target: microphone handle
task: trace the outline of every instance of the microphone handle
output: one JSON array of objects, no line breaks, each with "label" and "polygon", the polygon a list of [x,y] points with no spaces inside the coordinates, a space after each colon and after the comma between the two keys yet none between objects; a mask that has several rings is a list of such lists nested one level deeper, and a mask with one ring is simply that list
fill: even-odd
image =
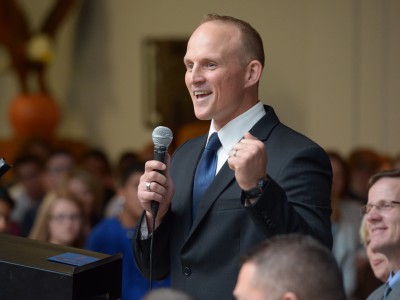
[{"label": "microphone handle", "polygon": [[165,163],[165,160],[167,151],[167,147],[163,146],[155,145],[154,150],[154,160],[156,160]]},{"label": "microphone handle", "polygon": [[[165,161],[167,150],[167,148],[168,147],[155,145],[154,150],[154,160],[156,160],[165,163]],[[156,218],[158,212],[159,206],[159,202],[153,200],[151,203],[151,207],[153,218]],[[163,174],[163,172],[161,171],[157,171],[159,172]]]}]

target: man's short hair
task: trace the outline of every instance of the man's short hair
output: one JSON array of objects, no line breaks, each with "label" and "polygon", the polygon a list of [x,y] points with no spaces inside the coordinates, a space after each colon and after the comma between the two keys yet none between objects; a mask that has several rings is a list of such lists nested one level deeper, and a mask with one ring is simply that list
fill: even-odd
[{"label": "man's short hair", "polygon": [[165,288],[159,288],[152,290],[147,293],[143,299],[144,300],[194,300],[194,298],[185,292],[176,289],[170,288]]},{"label": "man's short hair", "polygon": [[369,181],[369,186],[370,188],[379,180],[383,178],[400,178],[400,169],[395,169],[393,170],[387,170],[379,172],[372,176]]},{"label": "man's short hair", "polygon": [[304,299],[311,300],[316,299],[337,300],[346,299],[341,271],[331,251],[316,240],[309,236],[297,234],[289,234],[274,237],[265,241],[253,249],[243,258],[242,263],[253,263],[256,267],[255,277],[253,280],[255,287],[259,288],[273,294],[277,297],[281,297],[286,292],[293,292],[300,299]]},{"label": "man's short hair", "polygon": [[265,58],[263,43],[262,39],[259,33],[248,23],[242,20],[229,16],[224,16],[216,14],[208,14],[203,17],[201,24],[212,21],[218,21],[223,23],[232,24],[240,30],[241,34],[241,45],[242,51],[249,60],[258,60],[264,68]]}]

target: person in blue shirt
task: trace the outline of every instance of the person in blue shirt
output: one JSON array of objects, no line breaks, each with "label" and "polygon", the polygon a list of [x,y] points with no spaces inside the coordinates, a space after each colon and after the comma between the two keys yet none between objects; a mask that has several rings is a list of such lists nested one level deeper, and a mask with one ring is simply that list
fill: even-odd
[{"label": "person in blue shirt", "polygon": [[[118,253],[123,253],[122,294],[122,300],[139,300],[145,295],[149,288],[150,282],[141,275],[134,262],[132,246],[132,239],[135,235],[135,227],[140,216],[143,210],[137,197],[137,189],[140,178],[144,168],[144,164],[135,162],[121,171],[119,193],[125,199],[123,207],[118,216],[104,219],[94,227],[87,239],[85,248],[92,251],[100,252],[112,255]],[[154,288],[170,286],[170,281],[168,277],[167,279],[160,281],[154,281],[152,285]]]}]

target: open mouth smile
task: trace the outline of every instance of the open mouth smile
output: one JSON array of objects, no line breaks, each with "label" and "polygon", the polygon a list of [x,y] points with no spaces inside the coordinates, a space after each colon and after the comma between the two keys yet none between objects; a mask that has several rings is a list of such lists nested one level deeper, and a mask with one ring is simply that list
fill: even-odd
[{"label": "open mouth smile", "polygon": [[212,94],[211,92],[207,91],[194,91],[193,94],[197,99],[201,99],[206,97]]}]

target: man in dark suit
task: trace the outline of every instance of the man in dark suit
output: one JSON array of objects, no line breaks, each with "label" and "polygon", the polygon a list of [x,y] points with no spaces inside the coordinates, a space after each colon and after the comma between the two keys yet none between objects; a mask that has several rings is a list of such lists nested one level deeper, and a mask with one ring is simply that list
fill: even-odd
[{"label": "man in dark suit", "polygon": [[375,252],[381,253],[387,257],[391,273],[387,282],[374,291],[366,300],[396,300],[400,299],[400,169],[390,171],[384,171],[376,174],[371,178],[367,204],[361,208],[362,214],[366,215],[368,234],[370,240],[369,245],[370,249]]},{"label": "man in dark suit", "polygon": [[[324,151],[312,141],[282,124],[271,107],[263,105],[258,98],[258,85],[264,64],[264,52],[261,38],[257,31],[247,23],[231,17],[208,15],[190,37],[184,62],[187,69],[185,81],[193,102],[196,117],[201,120],[212,120],[209,134],[190,140],[177,149],[171,160],[167,159],[166,164],[153,160],[147,162],[138,187],[138,196],[145,210],[134,246],[135,257],[139,267],[144,274],[149,275],[150,238],[152,226],[151,201],[159,201],[159,210],[155,222],[152,276],[158,279],[170,274],[172,287],[184,290],[198,299],[232,299],[232,293],[239,270],[239,257],[251,247],[277,234],[295,232],[312,235],[328,247],[332,244],[330,221],[330,200],[331,174],[330,163]],[[204,177],[196,175],[202,169],[204,147],[216,131],[221,144],[217,151],[216,175],[200,197],[198,187]]]}]

